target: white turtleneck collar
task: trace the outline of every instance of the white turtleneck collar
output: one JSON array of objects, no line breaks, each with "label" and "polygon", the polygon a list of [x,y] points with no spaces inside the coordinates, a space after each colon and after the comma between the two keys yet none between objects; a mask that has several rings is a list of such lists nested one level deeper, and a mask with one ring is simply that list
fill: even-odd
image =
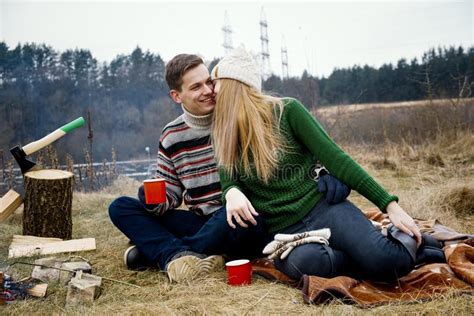
[{"label": "white turtleneck collar", "polygon": [[212,113],[205,115],[200,116],[196,115],[193,114],[188,111],[183,104],[181,104],[183,112],[184,112],[183,118],[186,124],[192,128],[195,129],[201,129],[199,130],[209,129],[212,123]]}]

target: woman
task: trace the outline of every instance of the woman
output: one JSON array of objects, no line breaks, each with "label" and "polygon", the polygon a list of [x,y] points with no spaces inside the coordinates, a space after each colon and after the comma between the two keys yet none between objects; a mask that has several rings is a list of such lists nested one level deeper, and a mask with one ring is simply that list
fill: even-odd
[{"label": "woman", "polygon": [[[325,228],[330,228],[329,246],[323,243],[311,243],[298,246],[284,259],[277,258],[274,263],[278,269],[297,280],[303,274],[331,277],[342,275],[384,281],[389,281],[406,274],[414,268],[417,250],[423,239],[413,219],[399,206],[397,197],[389,194],[353,160],[333,142],[320,125],[297,99],[285,98],[281,99],[262,94],[260,76],[253,58],[242,48],[238,48],[219,62],[212,71],[211,75],[215,85],[216,101],[213,122],[213,139],[216,156],[219,165],[224,204],[227,208],[227,220],[230,226],[235,227],[234,221],[241,226],[247,226],[246,222],[253,222],[255,216],[262,216],[271,236],[277,233],[293,234]],[[320,161],[330,173],[361,194],[387,213],[395,227],[393,231],[394,238],[386,238],[374,227],[361,211],[348,201],[333,205],[326,203],[310,176],[310,171],[315,159]]]}]

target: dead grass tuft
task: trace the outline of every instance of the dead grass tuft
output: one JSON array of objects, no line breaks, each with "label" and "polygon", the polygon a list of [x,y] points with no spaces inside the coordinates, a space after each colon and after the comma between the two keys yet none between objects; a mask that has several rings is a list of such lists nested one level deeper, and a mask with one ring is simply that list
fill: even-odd
[{"label": "dead grass tuft", "polygon": [[430,153],[426,158],[426,162],[430,165],[441,167],[444,167],[445,165],[445,164],[440,154],[436,153]]},{"label": "dead grass tuft", "polygon": [[449,188],[447,192],[442,196],[440,198],[440,203],[447,212],[451,212],[455,213],[458,217],[470,217],[474,215],[474,187],[459,186],[457,187]]},{"label": "dead grass tuft", "polygon": [[395,170],[397,169],[397,164],[394,162],[386,158],[382,158],[384,159],[378,159],[374,160],[371,162],[374,167],[378,169],[382,169]]}]

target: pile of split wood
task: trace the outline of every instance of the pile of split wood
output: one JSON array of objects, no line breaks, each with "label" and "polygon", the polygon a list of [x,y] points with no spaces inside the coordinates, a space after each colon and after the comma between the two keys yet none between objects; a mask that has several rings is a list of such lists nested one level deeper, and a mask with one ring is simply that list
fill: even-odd
[{"label": "pile of split wood", "polygon": [[5,272],[1,272],[0,289],[5,295],[9,294],[23,298],[27,296],[45,297],[49,283],[58,282],[68,287],[66,302],[66,306],[91,303],[99,295],[102,278],[92,274],[92,268],[87,261],[70,261],[54,257],[38,259],[34,263],[28,262],[14,261],[21,257],[26,257],[94,250],[96,249],[96,243],[94,238],[72,239],[72,214],[73,174],[62,170],[43,169],[45,170],[32,170],[24,173],[25,197],[10,189],[0,200],[0,223],[6,221],[23,203],[23,235],[14,235],[8,250],[9,268],[16,264],[26,264],[34,266],[31,277],[27,280],[13,281]]},{"label": "pile of split wood", "polygon": [[[11,264],[25,264],[34,266],[31,276],[28,280],[24,280],[23,284],[34,281],[44,282],[27,289],[27,295],[37,297],[44,297],[47,292],[48,284],[60,282],[64,286],[68,286],[66,301],[66,307],[91,303],[99,296],[102,278],[92,274],[92,268],[89,262],[85,259],[78,261],[72,261],[55,257],[49,257],[36,260],[32,263],[16,261]],[[31,236],[15,235],[9,248],[9,259],[49,254],[91,250],[96,250],[95,238],[88,238],[64,241],[58,238],[47,238]],[[8,283],[4,283],[2,291],[9,291]],[[14,285],[20,284],[22,282],[10,283]]]}]

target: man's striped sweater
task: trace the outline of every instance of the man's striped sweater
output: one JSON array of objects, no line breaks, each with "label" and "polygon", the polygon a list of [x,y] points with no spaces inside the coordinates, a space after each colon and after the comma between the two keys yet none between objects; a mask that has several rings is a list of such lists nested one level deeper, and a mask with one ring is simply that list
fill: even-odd
[{"label": "man's striped sweater", "polygon": [[184,113],[176,119],[165,126],[160,137],[157,167],[157,177],[166,179],[167,202],[152,211],[161,216],[166,210],[178,208],[183,201],[190,210],[202,215],[207,215],[213,213],[222,206],[220,181],[213,150],[210,139],[212,114],[204,116],[194,116],[183,107]]}]

